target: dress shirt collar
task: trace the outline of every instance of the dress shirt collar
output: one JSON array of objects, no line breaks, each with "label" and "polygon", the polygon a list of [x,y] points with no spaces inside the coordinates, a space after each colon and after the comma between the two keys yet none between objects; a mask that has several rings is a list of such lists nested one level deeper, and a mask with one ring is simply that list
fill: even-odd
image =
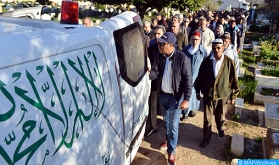
[{"label": "dress shirt collar", "polygon": [[223,52],[221,58],[217,61],[215,57],[214,58],[214,54],[213,53],[211,57],[210,58],[210,59],[216,61],[217,62],[221,61],[222,62],[224,58],[224,55]]},{"label": "dress shirt collar", "polygon": [[175,48],[169,57],[164,54],[163,55],[168,59],[172,57],[174,53],[175,50]]}]

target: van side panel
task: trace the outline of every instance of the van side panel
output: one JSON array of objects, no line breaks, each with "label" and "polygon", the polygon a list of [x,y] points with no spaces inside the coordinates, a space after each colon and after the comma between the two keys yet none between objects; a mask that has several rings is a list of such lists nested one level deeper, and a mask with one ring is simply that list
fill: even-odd
[{"label": "van side panel", "polygon": [[116,76],[111,74],[114,68],[111,60],[107,58],[102,47],[95,45],[47,58],[5,68],[0,70],[0,98],[1,102],[0,121],[1,130],[0,141],[0,153],[2,157],[0,160],[0,164],[65,164],[69,165],[88,164],[121,164],[123,160],[124,145],[123,138],[121,134],[122,124],[121,109],[118,90],[116,87]]}]

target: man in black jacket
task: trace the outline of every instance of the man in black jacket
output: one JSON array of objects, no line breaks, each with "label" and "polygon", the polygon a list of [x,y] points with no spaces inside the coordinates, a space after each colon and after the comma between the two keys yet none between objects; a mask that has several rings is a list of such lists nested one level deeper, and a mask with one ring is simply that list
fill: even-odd
[{"label": "man in black jacket", "polygon": [[[188,104],[191,94],[192,87],[191,64],[189,58],[182,52],[176,49],[175,48],[176,38],[173,33],[169,32],[163,34],[162,37],[157,39],[159,46],[159,51],[156,55],[153,63],[152,68],[149,72],[151,81],[157,78],[157,90],[159,94],[159,102],[164,120],[166,129],[167,130],[166,137],[167,140],[162,143],[160,147],[161,150],[167,150],[168,154],[168,162],[171,164],[175,164],[175,159],[174,154],[177,143],[178,137],[178,131],[180,119],[181,111],[187,108]],[[183,97],[182,101],[179,106],[179,100]]]},{"label": "man in black jacket", "polygon": [[[157,105],[158,95],[156,83],[156,79],[151,81],[151,91],[148,102],[149,102],[149,110],[148,121],[150,121],[150,128],[146,129],[145,136],[146,137],[150,136],[152,134],[157,132]],[[156,41],[156,39],[161,37],[164,34],[165,30],[163,26],[162,25],[158,25],[158,27],[154,30],[155,34],[155,39],[151,40],[148,49],[148,56],[150,60],[151,66],[154,62],[154,58],[158,51],[159,53],[158,45]]]}]

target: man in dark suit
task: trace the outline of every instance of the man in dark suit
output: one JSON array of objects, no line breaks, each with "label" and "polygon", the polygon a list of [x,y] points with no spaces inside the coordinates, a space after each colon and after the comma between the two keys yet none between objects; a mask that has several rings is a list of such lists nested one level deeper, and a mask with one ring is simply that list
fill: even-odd
[{"label": "man in dark suit", "polygon": [[177,49],[182,51],[184,47],[188,45],[188,35],[187,33],[183,33],[179,31],[180,26],[178,22],[173,22],[171,30],[172,32],[175,36],[177,40],[176,43],[176,47]]},{"label": "man in dark suit", "polygon": [[151,26],[150,22],[146,21],[145,21],[143,26],[144,28],[145,35],[149,36],[150,40],[154,39],[154,32],[152,28],[151,30]]}]

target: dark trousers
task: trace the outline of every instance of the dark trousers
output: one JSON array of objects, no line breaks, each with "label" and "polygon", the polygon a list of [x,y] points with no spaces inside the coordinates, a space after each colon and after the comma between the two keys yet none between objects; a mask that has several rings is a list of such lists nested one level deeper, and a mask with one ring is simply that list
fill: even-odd
[{"label": "dark trousers", "polygon": [[153,128],[157,127],[157,105],[158,95],[157,93],[159,92],[155,91],[151,91],[151,93],[149,99],[149,113],[148,117],[150,122],[151,128]]},{"label": "dark trousers", "polygon": [[225,116],[227,112],[227,101],[228,99],[226,98],[215,101],[209,100],[205,98],[204,98],[203,102],[204,110],[204,114],[203,133],[203,140],[206,141],[210,141],[212,132],[212,121],[213,113],[215,116],[215,121],[217,126],[217,130],[220,131],[222,130],[222,127],[225,120]]}]

